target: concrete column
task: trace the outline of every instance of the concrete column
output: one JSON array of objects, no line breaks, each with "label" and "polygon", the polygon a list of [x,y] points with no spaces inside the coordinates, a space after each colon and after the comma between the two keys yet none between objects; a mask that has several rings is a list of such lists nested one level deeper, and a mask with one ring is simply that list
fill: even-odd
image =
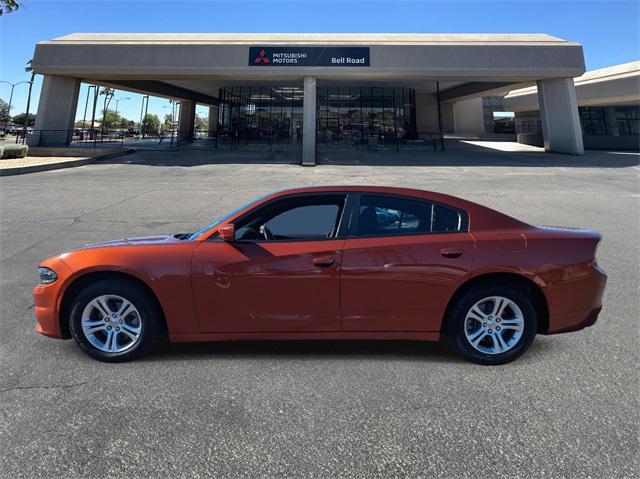
[{"label": "concrete column", "polygon": [[208,129],[208,137],[215,137],[216,135],[217,128],[218,106],[209,106]]},{"label": "concrete column", "polygon": [[427,93],[416,93],[415,98],[416,120],[416,124],[417,132],[422,133],[439,133],[438,116],[438,109],[436,95]]},{"label": "concrete column", "polygon": [[455,122],[454,107],[453,103],[446,102],[442,104],[443,110],[443,114],[444,124],[443,128],[445,133],[451,133],[455,132]]},{"label": "concrete column", "polygon": [[317,80],[313,77],[304,77],[303,121],[303,153],[302,166],[316,166],[316,88]]},{"label": "concrete column", "polygon": [[584,151],[581,127],[579,119],[574,83],[572,78],[542,80],[537,82],[538,98],[539,102],[541,123],[545,150],[549,152],[583,155]]},{"label": "concrete column", "polygon": [[192,142],[195,128],[195,122],[196,102],[185,100],[180,100],[180,110],[178,128],[178,139],[182,142]]},{"label": "concrete column", "polygon": [[459,101],[453,104],[455,123],[455,133],[465,135],[481,136],[485,133],[485,129],[482,97]]},{"label": "concrete column", "polygon": [[35,146],[67,146],[71,141],[75,118],[81,79],[51,75],[44,75],[37,113],[34,134],[27,137],[28,144]]}]

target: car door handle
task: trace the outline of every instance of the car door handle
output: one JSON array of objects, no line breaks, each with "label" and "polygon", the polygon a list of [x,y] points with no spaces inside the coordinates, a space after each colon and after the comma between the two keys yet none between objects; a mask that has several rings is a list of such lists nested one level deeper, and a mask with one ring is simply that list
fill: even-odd
[{"label": "car door handle", "polygon": [[324,268],[332,266],[335,262],[335,258],[331,257],[321,256],[317,257],[313,257],[313,264],[318,267],[322,267]]},{"label": "car door handle", "polygon": [[453,248],[444,248],[440,250],[440,252],[443,257],[450,258],[457,258],[461,256],[465,252],[461,249]]}]

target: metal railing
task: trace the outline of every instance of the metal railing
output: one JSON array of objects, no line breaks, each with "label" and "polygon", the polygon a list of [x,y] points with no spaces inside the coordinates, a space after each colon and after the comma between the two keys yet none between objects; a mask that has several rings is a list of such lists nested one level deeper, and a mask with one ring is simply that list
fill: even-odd
[{"label": "metal railing", "polygon": [[73,129],[69,130],[57,129],[37,130],[28,129],[25,135],[22,130],[15,136],[15,143],[38,147],[55,147],[62,148],[66,147],[81,148],[124,148],[128,147],[147,148],[173,148],[179,144],[177,131],[169,132],[147,133],[141,134],[137,132],[122,130],[91,130]]},{"label": "metal railing", "polygon": [[[188,141],[180,138],[179,131],[146,133],[142,134],[135,131],[117,130],[84,130],[80,129],[62,130],[29,130],[25,134],[21,130],[15,138],[15,142],[39,147],[110,148],[171,149],[188,145],[193,145],[199,148],[207,148],[231,151],[302,151],[303,143],[302,135],[287,136],[254,131],[235,132],[223,130],[211,132],[207,130],[194,130]],[[326,132],[318,132],[316,146],[320,149],[340,149],[401,151],[431,149],[444,151],[444,142],[438,133],[428,132],[419,132],[399,138],[388,135],[358,135],[347,133],[327,135]]]},{"label": "metal railing", "polygon": [[420,132],[401,137],[395,137],[391,134],[369,135],[364,135],[347,133],[327,135],[326,132],[318,133],[318,139],[317,143],[320,149],[348,149],[369,150],[374,151],[395,149],[397,152],[407,150],[429,149],[438,150],[438,144],[443,151],[444,149],[444,143],[441,139],[439,133],[427,132]]},{"label": "metal railing", "polygon": [[[444,141],[438,132],[420,132],[400,138],[396,138],[391,135],[373,135],[365,136],[350,134],[340,134],[328,136],[325,132],[317,132],[316,146],[321,149],[364,149],[368,150],[393,149],[397,151],[425,149],[431,149],[435,151],[439,148],[444,152]],[[302,135],[292,137],[255,131],[247,131],[243,132],[227,130],[214,131],[196,130],[192,138],[193,142],[209,142],[212,148],[218,149],[237,150],[248,150],[255,149],[273,151],[302,149]]]}]

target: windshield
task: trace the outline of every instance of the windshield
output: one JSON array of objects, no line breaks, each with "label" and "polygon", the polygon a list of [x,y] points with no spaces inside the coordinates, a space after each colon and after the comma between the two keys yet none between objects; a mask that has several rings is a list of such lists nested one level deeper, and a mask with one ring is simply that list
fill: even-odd
[{"label": "windshield", "polygon": [[271,194],[265,195],[255,199],[250,202],[223,216],[196,232],[192,234],[188,237],[189,240],[193,240],[207,231],[216,226],[224,222],[231,217],[235,215],[239,212],[261,201]]}]

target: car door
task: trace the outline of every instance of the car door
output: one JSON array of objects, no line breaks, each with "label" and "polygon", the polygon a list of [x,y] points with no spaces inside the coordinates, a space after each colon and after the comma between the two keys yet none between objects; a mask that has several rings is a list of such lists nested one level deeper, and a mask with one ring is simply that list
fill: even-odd
[{"label": "car door", "polygon": [[341,281],[342,330],[347,331],[438,331],[447,304],[454,291],[470,274],[474,254],[473,238],[466,231],[468,223],[466,213],[441,205],[414,198],[376,194],[363,194],[356,200],[351,228],[343,251]]},{"label": "car door", "polygon": [[289,332],[334,331],[340,330],[339,291],[339,271],[346,227],[343,223],[347,194],[323,194],[297,195],[276,200],[260,207],[235,221],[235,241],[227,242],[214,238],[198,246],[193,261],[193,291],[200,327],[205,332]]}]

